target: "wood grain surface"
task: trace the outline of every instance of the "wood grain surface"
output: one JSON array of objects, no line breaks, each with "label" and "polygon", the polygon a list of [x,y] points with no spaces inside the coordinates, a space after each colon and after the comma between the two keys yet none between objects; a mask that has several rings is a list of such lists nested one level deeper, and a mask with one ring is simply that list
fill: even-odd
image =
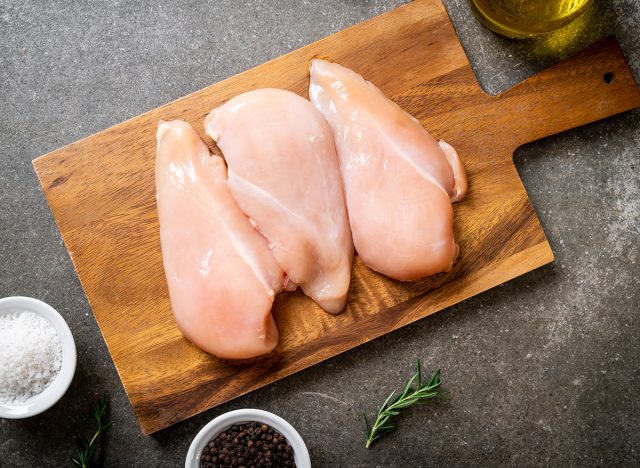
[{"label": "wood grain surface", "polygon": [[[437,0],[418,0],[70,145],[34,160],[34,167],[143,432],[147,434],[298,371],[389,332],[554,260],[552,253],[512,161],[513,150],[524,143],[640,106],[640,95],[615,38],[608,39],[497,96],[486,95],[479,86],[442,4]],[[155,132],[158,119],[183,119],[191,123],[215,153],[220,153],[203,133],[204,114],[237,94],[260,87],[280,87],[307,97],[309,60],[315,56],[334,60],[360,73],[417,118],[437,138],[443,138],[456,147],[468,171],[470,189],[464,202],[455,205],[455,232],[461,253],[453,271],[411,283],[394,282],[364,267],[356,256],[347,309],[336,317],[325,313],[298,291],[277,297],[273,312],[281,335],[279,347],[270,355],[239,366],[203,353],[183,338],[173,319],[162,265],[154,184]],[[605,72],[614,74],[610,84],[603,79]]]}]

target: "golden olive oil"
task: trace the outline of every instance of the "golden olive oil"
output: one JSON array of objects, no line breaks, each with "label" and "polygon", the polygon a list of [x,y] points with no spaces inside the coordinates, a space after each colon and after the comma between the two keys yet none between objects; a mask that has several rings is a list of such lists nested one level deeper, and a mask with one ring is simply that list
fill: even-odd
[{"label": "golden olive oil", "polygon": [[591,0],[468,0],[473,11],[485,25],[494,31],[509,37],[522,38],[550,32],[558,29],[569,23],[580,14]]}]

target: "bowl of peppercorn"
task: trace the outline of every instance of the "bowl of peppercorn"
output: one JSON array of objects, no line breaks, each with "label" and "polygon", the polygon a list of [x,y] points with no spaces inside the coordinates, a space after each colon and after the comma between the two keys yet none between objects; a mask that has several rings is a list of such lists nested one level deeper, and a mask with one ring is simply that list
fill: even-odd
[{"label": "bowl of peppercorn", "polygon": [[297,431],[286,421],[273,413],[256,409],[243,409],[229,412],[217,417],[201,429],[192,442],[186,458],[185,468],[224,468],[228,467],[241,468],[273,468],[288,467],[311,468],[309,453],[303,440]]}]

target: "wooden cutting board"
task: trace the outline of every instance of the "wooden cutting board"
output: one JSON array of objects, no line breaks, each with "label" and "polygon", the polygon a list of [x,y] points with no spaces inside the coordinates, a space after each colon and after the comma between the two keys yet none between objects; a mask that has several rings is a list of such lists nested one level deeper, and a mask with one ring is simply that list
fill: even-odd
[{"label": "wooden cutting board", "polygon": [[[440,0],[418,0],[70,145],[34,160],[34,167],[129,398],[146,435],[364,343],[552,261],[553,254],[512,161],[513,152],[519,145],[640,106],[640,94],[615,38],[609,38],[498,96],[486,95],[479,86]],[[214,151],[216,146],[204,135],[202,126],[205,113],[239,93],[262,87],[286,88],[307,97],[309,60],[318,56],[334,60],[362,74],[419,120],[437,138],[444,138],[457,149],[468,171],[470,187],[464,202],[455,205],[455,232],[461,255],[452,272],[411,283],[398,283],[368,270],[356,257],[346,312],[336,317],[325,313],[299,292],[278,296],[273,310],[282,337],[273,354],[246,365],[234,365],[201,352],[182,337],[172,316],[162,264],[154,186],[155,131],[158,120],[180,118],[191,123]]]}]

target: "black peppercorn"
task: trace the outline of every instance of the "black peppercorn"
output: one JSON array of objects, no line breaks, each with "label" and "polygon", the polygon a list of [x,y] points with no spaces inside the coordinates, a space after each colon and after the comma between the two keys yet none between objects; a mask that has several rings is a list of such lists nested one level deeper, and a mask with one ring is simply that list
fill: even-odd
[{"label": "black peppercorn", "polygon": [[234,425],[219,434],[207,443],[201,454],[201,467],[206,468],[262,468],[295,467],[293,449],[286,439],[277,431],[265,424],[251,422],[243,424]]}]

